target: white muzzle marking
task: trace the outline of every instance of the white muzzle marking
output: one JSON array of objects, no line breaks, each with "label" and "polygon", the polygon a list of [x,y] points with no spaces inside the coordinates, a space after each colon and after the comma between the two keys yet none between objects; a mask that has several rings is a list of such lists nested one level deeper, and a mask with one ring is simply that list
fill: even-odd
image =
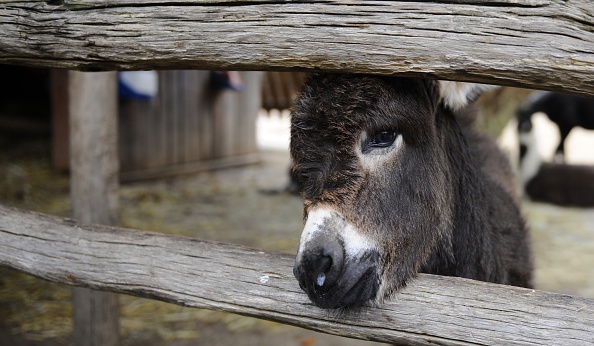
[{"label": "white muzzle marking", "polygon": [[[304,252],[308,247],[309,242],[322,232],[331,232],[333,236],[343,243],[345,254],[345,258],[349,258],[353,259],[361,256],[367,251],[372,249],[377,250],[378,248],[375,242],[362,234],[362,232],[350,223],[339,213],[328,207],[321,207],[313,210],[309,212],[305,226],[301,236],[299,249],[296,260],[300,261]],[[334,218],[339,218],[341,222],[337,222],[333,224],[345,225],[339,229],[328,229],[327,224]],[[321,277],[317,279],[323,280]]]}]

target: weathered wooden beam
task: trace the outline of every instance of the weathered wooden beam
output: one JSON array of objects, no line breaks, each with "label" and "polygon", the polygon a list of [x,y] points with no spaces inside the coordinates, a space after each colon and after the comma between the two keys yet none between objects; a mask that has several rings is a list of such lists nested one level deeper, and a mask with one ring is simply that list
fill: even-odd
[{"label": "weathered wooden beam", "polygon": [[[119,193],[119,163],[117,139],[118,110],[117,105],[117,77],[115,72],[105,72],[91,73],[75,71],[69,71],[68,80],[70,155],[71,195],[74,217],[87,223],[116,224]],[[73,295],[74,344],[81,346],[119,346],[119,299],[116,293],[92,290],[84,287],[74,287]]]},{"label": "weathered wooden beam", "polygon": [[392,1],[341,0],[299,1],[237,0],[1,0],[0,8],[0,63],[88,70],[143,69],[319,70],[355,73],[397,74],[498,84],[590,94],[594,94],[594,1],[507,0],[483,1],[468,0]]},{"label": "weathered wooden beam", "polygon": [[313,306],[299,287],[292,274],[293,256],[250,249],[243,247],[103,226],[81,224],[71,220],[0,206],[0,265],[8,266],[52,281],[152,298],[182,305],[224,311],[267,319],[333,334],[405,345],[500,345],[504,344],[527,345],[585,345],[594,343],[594,300],[590,299],[448,277],[420,275],[390,301],[380,306],[341,312],[326,311]]}]

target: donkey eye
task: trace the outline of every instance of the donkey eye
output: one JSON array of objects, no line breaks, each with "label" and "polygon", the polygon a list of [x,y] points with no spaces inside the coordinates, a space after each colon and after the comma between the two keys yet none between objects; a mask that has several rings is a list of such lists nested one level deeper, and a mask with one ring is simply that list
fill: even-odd
[{"label": "donkey eye", "polygon": [[372,132],[362,136],[361,148],[362,154],[370,154],[383,155],[389,153],[393,147],[393,145],[401,134],[399,132],[389,129],[391,130],[384,130]]},{"label": "donkey eye", "polygon": [[371,148],[383,148],[391,146],[397,138],[398,134],[396,131],[386,130],[376,132],[370,137],[368,141],[367,146]]}]

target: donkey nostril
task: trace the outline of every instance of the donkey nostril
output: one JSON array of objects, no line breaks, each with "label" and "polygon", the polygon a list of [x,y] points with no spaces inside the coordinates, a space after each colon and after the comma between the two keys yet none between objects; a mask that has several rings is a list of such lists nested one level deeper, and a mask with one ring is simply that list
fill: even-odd
[{"label": "donkey nostril", "polygon": [[331,247],[326,246],[323,248],[318,250],[317,255],[312,257],[310,264],[311,266],[308,268],[310,284],[314,288],[321,288],[328,289],[335,284],[341,271],[342,265],[342,251]]},{"label": "donkey nostril", "polygon": [[317,278],[316,283],[318,286],[322,287],[324,284],[326,277],[325,273],[320,273]]},{"label": "donkey nostril", "polygon": [[316,270],[311,274],[319,273],[315,277],[315,284],[320,287],[322,287],[326,280],[326,276],[332,269],[333,262],[332,257],[327,254],[323,254],[319,259],[319,262]]},{"label": "donkey nostril", "polygon": [[300,248],[294,268],[294,274],[298,281],[302,289],[312,295],[322,295],[335,288],[342,274],[345,254],[342,242],[337,240],[332,234],[321,233],[308,242],[304,247]]}]

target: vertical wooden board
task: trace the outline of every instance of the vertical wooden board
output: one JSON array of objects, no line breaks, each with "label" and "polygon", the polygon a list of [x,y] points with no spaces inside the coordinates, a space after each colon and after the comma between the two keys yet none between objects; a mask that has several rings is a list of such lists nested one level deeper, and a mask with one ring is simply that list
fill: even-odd
[{"label": "vertical wooden board", "polygon": [[233,145],[233,151],[236,155],[249,151],[250,148],[245,146],[249,144],[245,141],[248,138],[250,114],[249,106],[246,103],[253,88],[254,87],[251,79],[252,73],[250,72],[240,72],[241,77],[244,84],[244,89],[239,93],[237,95],[236,101],[238,104],[237,112],[234,114],[236,126],[235,127],[235,133]]},{"label": "vertical wooden board", "polygon": [[163,77],[160,81],[161,86],[160,91],[160,114],[162,121],[162,132],[161,132],[164,143],[164,165],[170,164],[171,151],[172,151],[170,143],[171,139],[171,131],[169,118],[170,114],[170,108],[169,95],[171,91],[172,75],[171,77],[170,71],[162,71],[161,75]]},{"label": "vertical wooden board", "polygon": [[257,142],[256,123],[258,115],[262,105],[261,91],[263,78],[263,72],[257,71],[252,71],[248,72],[242,72],[242,77],[246,87],[244,91],[239,95],[238,102],[240,106],[237,115],[237,121],[238,125],[236,130],[236,135],[237,141],[235,151],[236,155],[254,153],[258,151]]},{"label": "vertical wooden board", "polygon": [[179,147],[178,143],[179,139],[178,133],[179,129],[179,114],[177,100],[179,85],[178,70],[167,71],[170,75],[170,79],[169,90],[167,94],[168,102],[169,106],[168,107],[169,111],[166,119],[169,123],[169,144],[170,150],[168,154],[168,164],[173,165],[177,164],[177,155]]},{"label": "vertical wooden board", "polygon": [[68,94],[68,70],[51,70],[50,76],[51,82],[51,94],[52,132],[51,155],[52,165],[55,169],[66,172],[69,168],[69,112],[68,107],[69,103]]},{"label": "vertical wooden board", "polygon": [[217,94],[212,87],[211,73],[209,71],[206,77],[206,84],[205,101],[201,110],[200,120],[201,118],[200,135],[202,137],[201,146],[201,158],[204,160],[213,159],[215,150],[213,143],[213,139],[216,127],[216,112],[215,110]]},{"label": "vertical wooden board", "polygon": [[300,72],[285,72],[267,71],[263,77],[262,86],[262,107],[267,110],[276,109],[282,110],[290,107],[295,96],[300,89],[307,74]]},{"label": "vertical wooden board", "polygon": [[200,160],[205,158],[208,151],[207,145],[206,132],[205,127],[210,134],[210,128],[206,127],[209,123],[208,119],[211,113],[210,106],[211,108],[210,96],[211,94],[209,85],[210,85],[210,71],[196,71],[197,82],[198,88],[196,97],[197,101],[195,112],[196,112],[196,127],[193,136],[197,137],[198,149],[196,160]]},{"label": "vertical wooden board", "polygon": [[200,158],[204,160],[210,159],[214,157],[213,135],[215,128],[215,119],[214,121],[215,113],[214,109],[215,103],[215,93],[211,86],[212,82],[210,72],[206,72],[204,76],[204,81],[205,89],[203,102],[199,110],[200,114],[200,134],[201,139],[200,144]]},{"label": "vertical wooden board", "polygon": [[135,135],[137,138],[135,152],[136,152],[137,160],[136,169],[143,169],[157,166],[161,163],[155,160],[153,152],[154,148],[153,138],[156,124],[152,121],[151,116],[154,112],[156,100],[136,100],[136,112],[135,116],[136,126],[136,131]]},{"label": "vertical wooden board", "polygon": [[209,80],[207,71],[196,71],[196,81],[199,86],[197,97],[196,112],[196,125],[195,132],[193,135],[197,142],[198,149],[196,155],[196,159],[201,161],[205,156],[205,145],[206,145],[203,134],[207,115],[208,117],[209,97],[209,90],[208,86]]},{"label": "vertical wooden board", "polygon": [[200,126],[201,122],[201,111],[208,107],[207,97],[208,89],[208,71],[194,71],[194,81],[195,85],[194,102],[192,103],[195,107],[192,111],[192,117],[194,125],[191,129],[191,138],[193,139],[195,150],[193,154],[192,161],[198,161],[201,157],[201,140],[200,136],[201,132]]},{"label": "vertical wooden board", "polygon": [[144,109],[143,100],[131,100],[132,106],[132,114],[131,119],[133,128],[130,132],[131,142],[133,157],[131,161],[131,164],[134,169],[143,169],[148,166],[146,150],[147,146],[147,126],[143,111]]},{"label": "vertical wooden board", "polygon": [[271,75],[271,82],[272,88],[275,98],[275,104],[274,108],[279,109],[283,109],[287,103],[286,87],[283,83],[283,72],[276,72]]},{"label": "vertical wooden board", "polygon": [[252,85],[249,77],[250,77],[251,72],[243,72],[239,72],[245,88],[239,92],[235,92],[235,105],[233,114],[230,113],[232,125],[229,130],[231,133],[232,145],[229,155],[238,155],[248,148],[241,148],[246,144],[245,142],[246,120],[249,120],[249,111],[245,106],[246,97],[252,90]]},{"label": "vertical wooden board", "polygon": [[224,113],[223,106],[225,103],[224,99],[225,93],[218,93],[213,100],[212,111],[212,117],[211,115],[213,129],[211,133],[211,158],[215,159],[221,157],[225,151],[225,145],[219,138],[224,135],[222,133],[224,127],[225,119],[223,115]]},{"label": "vertical wooden board", "polygon": [[[159,149],[162,160],[162,164],[165,165],[167,158],[167,148],[166,144],[167,140],[167,130],[165,120],[165,114],[166,102],[164,96],[167,90],[167,76],[166,71],[158,71],[159,79],[159,89],[156,106],[154,110],[155,119],[156,123],[155,122],[154,126],[158,126],[155,133],[152,135],[158,137],[158,141],[161,142],[161,146]],[[153,139],[157,141],[157,138]]]},{"label": "vertical wooden board", "polygon": [[165,119],[168,124],[168,149],[167,164],[170,165],[176,164],[177,144],[178,139],[177,132],[177,122],[178,118],[176,100],[178,80],[176,70],[167,71],[169,78],[168,91],[166,92],[167,106],[168,110]]},{"label": "vertical wooden board", "polygon": [[170,97],[172,88],[173,78],[170,71],[162,71],[162,88],[160,89],[161,93],[160,97],[161,105],[162,132],[162,136],[164,143],[164,165],[168,165],[171,164],[172,150],[172,134],[173,130],[171,127],[171,122],[169,118],[171,113],[171,104]]},{"label": "vertical wooden board", "polygon": [[199,134],[199,111],[201,107],[201,102],[203,98],[204,87],[204,83],[201,83],[200,75],[200,71],[191,70],[186,72],[185,86],[186,90],[186,96],[184,100],[185,106],[185,113],[186,123],[184,135],[186,137],[185,148],[185,158],[186,162],[195,162],[199,160],[200,141]]},{"label": "vertical wooden board", "polygon": [[135,155],[133,150],[134,128],[132,119],[133,117],[133,104],[127,100],[121,100],[119,103],[118,130],[119,136],[119,145],[120,171],[127,171],[134,168],[133,160]]},{"label": "vertical wooden board", "polygon": [[[117,76],[115,72],[90,73],[69,71],[69,87],[71,194],[74,218],[89,223],[98,223],[110,225],[116,225],[119,191],[119,162],[117,144],[118,135],[117,126]],[[119,314],[116,294],[94,291],[83,288],[75,288],[73,292],[74,312],[74,345],[107,346],[119,344]]]},{"label": "vertical wooden board", "polygon": [[213,142],[214,149],[213,152],[213,158],[219,158],[226,157],[232,154],[233,147],[232,128],[233,115],[237,113],[237,96],[235,91],[223,90],[218,93],[215,100],[214,111],[214,120],[215,124]]},{"label": "vertical wooden board", "polygon": [[183,139],[180,143],[178,158],[180,162],[185,163],[189,162],[188,159],[188,151],[189,139],[187,136],[187,128],[190,123],[189,116],[188,101],[191,97],[190,94],[191,90],[189,87],[189,80],[191,79],[191,75],[189,70],[183,70],[181,75],[180,88],[180,95],[178,95],[178,100],[180,111],[180,116],[182,124],[179,128],[178,135]]},{"label": "vertical wooden board", "polygon": [[262,99],[262,107],[267,110],[273,109],[274,101],[273,91],[271,87],[271,83],[269,82],[270,76],[270,74],[274,72],[272,71],[266,71],[264,73],[262,85],[261,95]]},{"label": "vertical wooden board", "polygon": [[149,130],[144,111],[145,101],[137,99],[132,101],[134,106],[133,109],[133,124],[134,128],[129,135],[133,138],[133,153],[134,151],[133,165],[134,169],[145,169],[150,165],[147,156],[147,137],[149,134],[148,130]]},{"label": "vertical wooden board", "polygon": [[179,102],[183,99],[184,95],[183,90],[183,82],[184,76],[183,71],[175,70],[176,71],[171,71],[174,76],[174,81],[171,95],[172,105],[172,116],[173,136],[172,141],[173,143],[172,164],[180,164],[184,161],[179,157],[183,157],[183,146],[184,136],[183,138],[184,131],[182,131],[184,125],[183,112],[183,103]]},{"label": "vertical wooden board", "polygon": [[132,105],[132,112],[131,119],[133,128],[126,134],[123,136],[130,136],[130,144],[133,148],[129,149],[133,152],[133,157],[130,165],[133,170],[144,169],[148,166],[146,150],[147,148],[147,127],[143,104],[144,100],[135,99],[129,101]]},{"label": "vertical wooden board", "polygon": [[294,77],[291,78],[292,82],[292,93],[291,106],[295,97],[300,91],[308,75],[307,73],[303,72],[293,72],[290,74]]},{"label": "vertical wooden board", "polygon": [[143,146],[140,128],[143,124],[140,124],[138,115],[139,109],[138,100],[122,100],[120,104],[121,105],[120,124],[127,127],[120,129],[121,153],[126,153],[126,156],[123,156],[119,159],[122,165],[121,169],[122,171],[138,169],[138,167],[142,165],[142,156],[139,157],[138,148]]},{"label": "vertical wooden board", "polygon": [[212,121],[212,130],[210,139],[211,141],[211,152],[209,158],[217,158],[221,156],[224,151],[223,144],[218,139],[221,135],[222,128],[224,127],[224,119],[222,118],[222,114],[224,111],[224,99],[225,93],[218,91],[212,90],[211,93],[212,97],[211,102],[212,102],[211,109],[212,113],[211,117]]},{"label": "vertical wooden board", "polygon": [[226,147],[225,146],[226,151],[224,152],[223,157],[228,157],[236,155],[236,146],[238,130],[238,116],[242,111],[241,109],[243,105],[240,102],[242,92],[232,91],[228,91],[229,95],[229,100],[227,105],[229,108],[225,114],[226,125],[224,129],[222,134]]},{"label": "vertical wooden board", "polygon": [[166,71],[158,71],[159,84],[158,85],[158,93],[156,98],[152,100],[150,112],[147,113],[149,117],[147,119],[150,123],[151,132],[148,139],[147,151],[151,158],[150,168],[166,166],[167,153],[166,155],[166,140],[167,142],[165,123],[166,118],[163,112],[163,97],[165,90]]},{"label": "vertical wooden board", "polygon": [[186,135],[185,128],[187,124],[186,104],[185,100],[189,97],[186,87],[186,81],[187,71],[183,70],[174,71],[176,78],[174,99],[175,109],[175,114],[174,119],[176,120],[175,125],[175,137],[174,141],[176,145],[175,156],[175,164],[183,164],[187,162],[185,159]]}]

